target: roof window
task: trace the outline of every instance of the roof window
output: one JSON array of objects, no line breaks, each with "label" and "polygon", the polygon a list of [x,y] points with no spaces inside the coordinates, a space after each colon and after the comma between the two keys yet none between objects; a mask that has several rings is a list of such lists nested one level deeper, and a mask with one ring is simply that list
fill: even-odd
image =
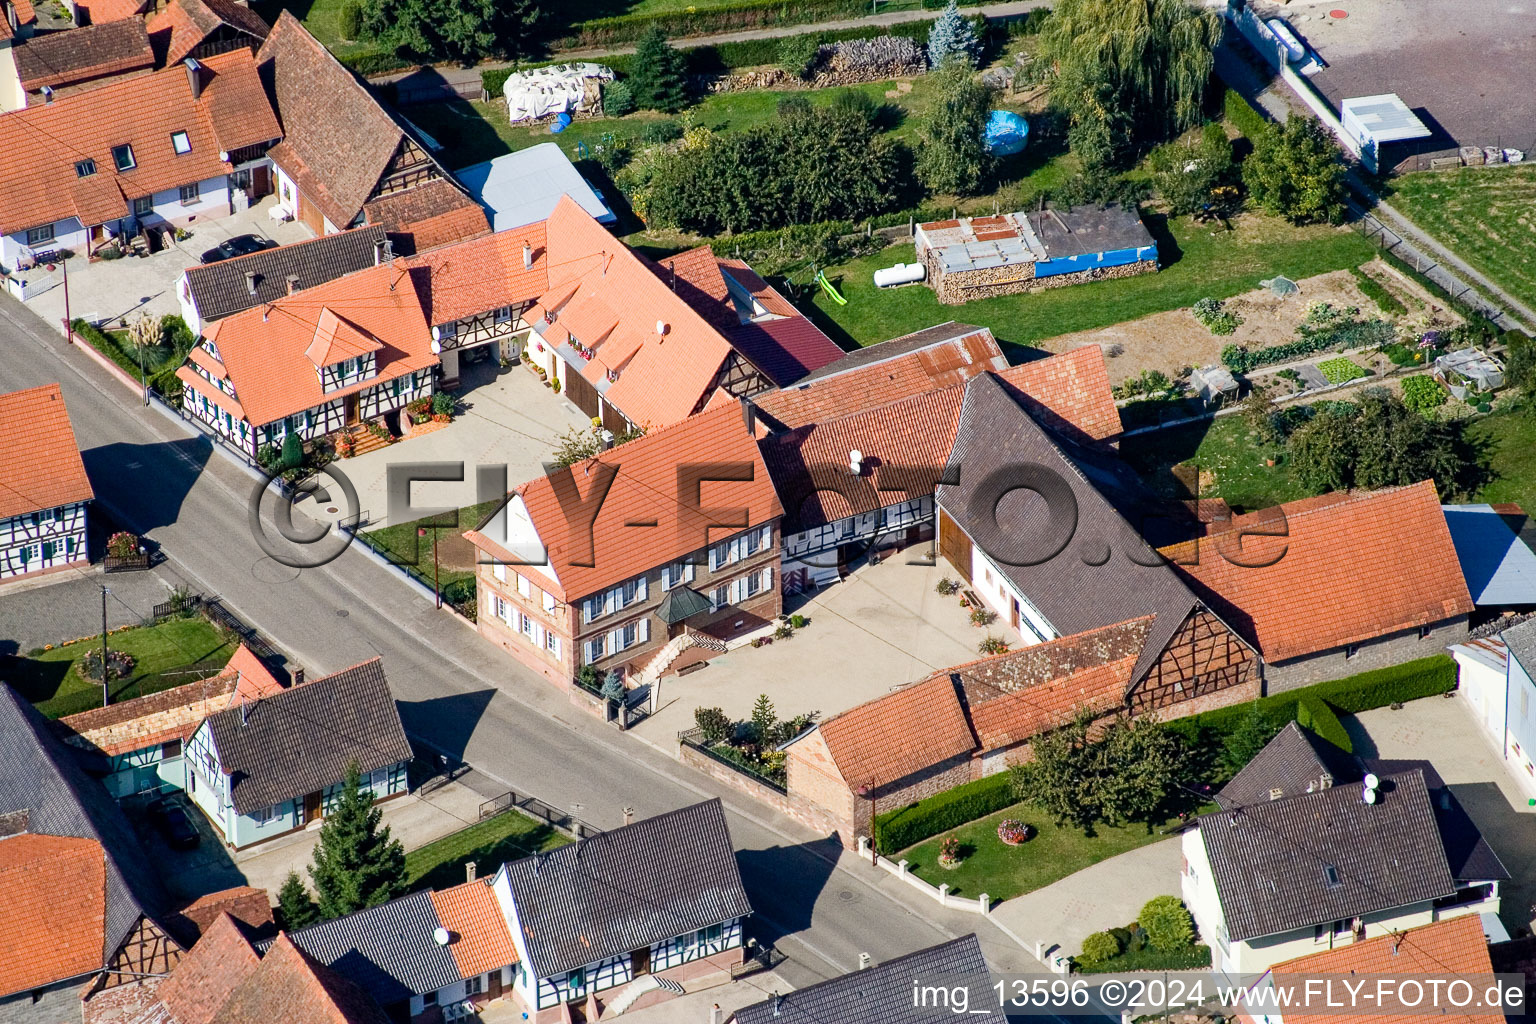
[{"label": "roof window", "polygon": [[112,155],[116,169],[120,172],[131,170],[136,167],[136,161],[131,144],[122,144],[111,148]]},{"label": "roof window", "polygon": [[75,167],[77,177],[84,178],[95,174],[97,170],[94,159],[87,158],[76,162]]},{"label": "roof window", "polygon": [[1323,872],[1326,884],[1328,888],[1332,889],[1340,887],[1342,883],[1335,866],[1333,865],[1324,865]]},{"label": "roof window", "polygon": [[183,155],[191,152],[191,146],[188,133],[184,130],[179,130],[170,134],[174,152],[179,155]]}]

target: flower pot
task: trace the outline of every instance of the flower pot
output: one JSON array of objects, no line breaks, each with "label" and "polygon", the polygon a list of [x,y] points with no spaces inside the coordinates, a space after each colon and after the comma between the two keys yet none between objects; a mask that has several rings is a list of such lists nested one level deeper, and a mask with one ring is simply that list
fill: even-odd
[{"label": "flower pot", "polygon": [[939,866],[946,870],[955,870],[962,864],[962,860],[957,857],[948,857],[941,854],[937,859]]}]

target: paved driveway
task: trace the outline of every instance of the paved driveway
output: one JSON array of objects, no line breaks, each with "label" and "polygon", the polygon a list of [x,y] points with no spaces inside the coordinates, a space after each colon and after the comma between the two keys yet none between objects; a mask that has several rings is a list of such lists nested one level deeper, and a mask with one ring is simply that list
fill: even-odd
[{"label": "paved driveway", "polygon": [[166,601],[171,589],[186,582],[165,562],[150,571],[105,575],[98,565],[46,575],[32,580],[16,580],[0,586],[0,654],[25,653],[43,645],[99,633],[102,625],[101,586],[110,590],[107,602],[107,620],[109,628],[138,624],[151,616],[154,605]]},{"label": "paved driveway", "polygon": [[[462,482],[423,482],[412,486],[412,504],[420,508],[462,508],[476,503],[476,466],[505,465],[509,487],[544,474],[543,463],[553,455],[559,436],[570,430],[589,431],[591,422],[582,412],[543,384],[521,364],[501,373],[494,361],[487,360],[462,366],[462,387],[453,393],[462,400],[462,412],[448,426],[418,437],[407,437],[393,445],[335,463],[357,489],[359,508],[373,528],[389,523],[386,483],[389,465],[436,463],[463,464]],[[320,521],[335,522],[349,514],[342,501],[305,507],[306,514]],[[462,529],[468,530],[476,524],[464,523]]]},{"label": "paved driveway", "polygon": [[873,566],[863,566],[840,583],[824,588],[805,604],[786,609],[806,616],[810,623],[791,638],[760,648],[742,647],[711,659],[708,666],[685,675],[665,677],[661,683],[662,710],[635,728],[637,735],[672,751],[677,731],[693,727],[694,708],[719,706],[734,718],[747,719],[758,694],[768,693],[782,718],[817,709],[825,718],[924,677],[941,668],[978,658],[976,645],[986,632],[971,625],[957,597],[940,597],[933,589],[940,578],[954,572],[945,562],[933,567],[906,563],[927,549],[921,544]]},{"label": "paved driveway", "polygon": [[[68,262],[70,316],[95,320],[130,318],[146,313],[156,317],[181,311],[174,286],[186,268],[200,264],[200,253],[231,237],[249,233],[288,244],[313,237],[308,228],[297,222],[274,222],[266,211],[276,203],[275,197],[268,197],[259,204],[231,216],[197,221],[189,227],[193,236],[151,256],[90,263],[80,256]],[[30,288],[26,306],[62,333],[65,304],[63,268],[48,273],[40,269],[22,273]]]}]

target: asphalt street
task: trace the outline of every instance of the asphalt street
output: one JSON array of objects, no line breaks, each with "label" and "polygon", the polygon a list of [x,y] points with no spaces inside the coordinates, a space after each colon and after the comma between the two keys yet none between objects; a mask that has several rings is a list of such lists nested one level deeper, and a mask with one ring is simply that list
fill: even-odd
[{"label": "asphalt street", "polygon": [[[563,807],[604,829],[622,824],[626,808],[641,818],[717,795],[724,799],[738,856],[756,913],[755,933],[790,955],[787,978],[799,984],[855,969],[862,951],[881,961],[975,930],[995,970],[1039,971],[1035,959],[984,918],[945,908],[796,823],[600,722],[482,639],[462,620],[422,599],[398,574],[353,548],[318,568],[292,569],[268,557],[253,536],[248,513],[257,482],[190,427],[139,399],[10,296],[0,295],[0,393],[56,381],[61,384],[98,501],[123,523],[161,546],[170,568],[259,628],[314,677],[380,655],[412,737],[465,760],[512,789]],[[651,870],[688,870],[683,863],[650,865]]]}]

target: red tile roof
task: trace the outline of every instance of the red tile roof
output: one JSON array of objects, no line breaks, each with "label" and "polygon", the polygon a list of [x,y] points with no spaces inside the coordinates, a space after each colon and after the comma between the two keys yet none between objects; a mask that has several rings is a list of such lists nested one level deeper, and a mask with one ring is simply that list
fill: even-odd
[{"label": "red tile roof", "polygon": [[[229,172],[219,153],[277,138],[282,132],[266,100],[250,51],[238,50],[203,61],[207,81],[198,100],[193,98],[186,68],[180,67],[105,83],[91,89],[0,116],[0,151],[7,153],[7,182],[0,194],[0,232],[10,233],[78,215],[86,225],[97,225],[127,217],[127,200],[212,178],[221,178]],[[136,166],[124,172],[116,171],[112,148],[130,144]],[[172,146],[171,134],[184,131],[189,135],[190,151],[179,155]],[[82,179],[75,170],[78,160],[93,159],[96,172]]]},{"label": "red tile roof", "polygon": [[[930,329],[936,334],[935,342],[890,358],[880,358],[881,347],[877,345],[845,355],[850,368],[842,369],[843,361],[833,362],[794,387],[758,396],[757,405],[789,429],[835,418],[884,405],[915,394],[961,383],[986,370],[1006,370],[1007,363],[991,334],[983,328],[963,335],[964,325],[955,325],[953,330]],[[901,347],[912,335],[880,344]]]},{"label": "red tile roof", "polygon": [[105,854],[100,843],[91,839],[25,834],[0,839],[0,907],[4,907],[4,927],[0,929],[0,994],[14,993],[82,975],[102,967],[105,938],[106,874]]},{"label": "red tile roof", "polygon": [[59,385],[49,384],[0,396],[0,519],[92,499],[93,495]]},{"label": "red tile roof", "polygon": [[[554,322],[543,327],[543,343],[557,345],[571,341],[568,321],[606,331],[600,336],[575,336],[575,340],[596,352],[582,372],[588,380],[606,387],[604,398],[635,424],[647,429],[677,423],[690,415],[708,399],[715,377],[732,348],[719,331],[669,287],[637,256],[567,196],[561,196],[547,222],[549,289],[530,316],[554,315]],[[618,322],[598,325],[610,312]],[[618,376],[612,384],[605,384],[611,374]]]},{"label": "red tile roof", "polygon": [[719,266],[722,272],[734,280],[763,307],[767,313],[785,317],[796,317],[801,315],[798,309],[771,286],[746,263],[738,259],[719,259]]},{"label": "red tile roof", "polygon": [[60,32],[34,36],[13,48],[15,62],[24,90],[31,92],[40,90],[45,86],[57,89],[71,84],[153,67],[154,55],[143,22],[138,19],[126,19]]},{"label": "red tile roof", "polygon": [[[413,275],[426,275],[399,262],[370,268],[239,313],[206,327],[204,336],[215,344],[246,420],[255,426],[264,425],[438,363],[431,351],[431,337]],[[338,390],[323,392],[315,364],[306,356],[329,312],[380,343],[376,376]],[[184,366],[177,376],[215,402],[229,397]]]},{"label": "red tile roof", "polygon": [[75,6],[80,12],[80,23],[86,25],[97,25],[137,16],[149,6],[149,0],[75,0]]},{"label": "red tile roof", "polygon": [[[1473,978],[1493,975],[1493,967],[1480,915],[1468,914],[1407,930],[1398,934],[1384,934],[1276,964],[1271,968],[1277,990],[1293,989],[1300,998],[1303,978],[1324,975],[1455,977]],[[1435,1019],[1471,1024],[1503,1024],[1505,1016],[1498,1012],[1469,1014],[1437,1014]],[[1330,1013],[1327,1019],[1338,1024],[1377,1024],[1386,1018],[1380,1009],[1373,1013]]]},{"label": "red tile roof", "polygon": [[449,949],[462,976],[467,978],[487,973],[518,962],[519,958],[504,913],[488,880],[476,880],[447,889],[431,892],[431,899],[441,923],[453,935]]},{"label": "red tile roof", "polygon": [[646,261],[656,275],[708,321],[722,331],[735,326],[741,321],[726,285],[721,266],[710,246],[705,245],[654,261]]},{"label": "red tile roof", "polygon": [[[407,266],[427,269],[431,285],[426,289],[429,322],[435,326],[450,323],[505,306],[520,306],[546,293],[549,284],[545,224],[541,222],[417,253],[403,262]],[[524,268],[524,246],[530,251],[531,267]]]},{"label": "red tile roof", "polygon": [[491,229],[483,208],[452,181],[439,179],[369,201],[363,208],[367,223],[383,226],[391,235],[400,235],[408,247],[402,251],[418,252],[489,234]]},{"label": "red tile roof", "polygon": [[1375,492],[1341,492],[1293,502],[1209,525],[1207,538],[1163,549],[1177,570],[1223,619],[1258,648],[1268,662],[1276,662],[1356,643],[1471,613],[1473,605],[1432,481]]},{"label": "red tile roof", "polygon": [[321,307],[311,342],[304,354],[317,368],[382,350],[383,343],[328,307]]},{"label": "red tile roof", "polygon": [[856,792],[862,785],[881,787],[950,759],[973,752],[977,745],[953,682],[947,674],[940,674],[856,707],[824,721],[818,727],[846,784]]},{"label": "red tile roof", "polygon": [[193,934],[187,937],[195,941],[205,934],[220,917],[226,914],[243,924],[251,936],[261,936],[274,929],[273,910],[267,890],[248,886],[237,886],[232,888],[201,896],[177,912],[176,918],[185,930],[189,925]]},{"label": "red tile roof", "polygon": [[[787,529],[795,532],[925,495],[932,495],[953,448],[964,396],[963,385],[922,393],[886,405],[771,436],[760,442],[763,457],[785,510]],[[865,469],[857,478],[849,474],[850,451],[860,451]]]},{"label": "red tile roof", "polygon": [[173,0],[166,7],[147,18],[147,29],[163,67],[178,64],[210,35],[226,25],[249,36],[253,45],[265,39],[271,28],[253,11],[232,0]]},{"label": "red tile roof", "polygon": [[203,932],[202,936],[159,987],[158,994],[162,1003],[174,1016],[176,1024],[213,1024],[221,1020],[219,1013],[230,991],[258,971],[261,960],[240,925],[228,913],[219,913]]},{"label": "red tile roof", "polygon": [[[550,477],[539,477],[520,486],[517,491],[549,557],[549,571],[557,578],[546,588],[565,601],[575,601],[691,553],[751,526],[760,526],[783,514],[753,436],[745,427],[739,407],[729,406],[710,410],[602,453],[596,459],[576,464],[563,479],[580,498],[568,494],[566,500],[590,500],[602,476],[593,470],[596,465],[613,466],[617,472],[595,517],[573,517],[566,512]],[[679,474],[688,466],[743,466],[752,474],[749,480],[712,480],[699,484],[696,494],[680,493]],[[518,561],[497,539],[486,534],[495,528],[489,522],[483,530],[465,534],[474,544],[502,561]],[[746,526],[720,527],[715,523],[735,521],[745,509]],[[511,518],[506,510],[491,523]]]},{"label": "red tile roof", "polygon": [[1070,351],[1010,367],[997,375],[1020,393],[1024,404],[1046,426],[1077,440],[1103,441],[1118,435],[1123,427],[1115,404],[1101,347],[1086,345]]}]

